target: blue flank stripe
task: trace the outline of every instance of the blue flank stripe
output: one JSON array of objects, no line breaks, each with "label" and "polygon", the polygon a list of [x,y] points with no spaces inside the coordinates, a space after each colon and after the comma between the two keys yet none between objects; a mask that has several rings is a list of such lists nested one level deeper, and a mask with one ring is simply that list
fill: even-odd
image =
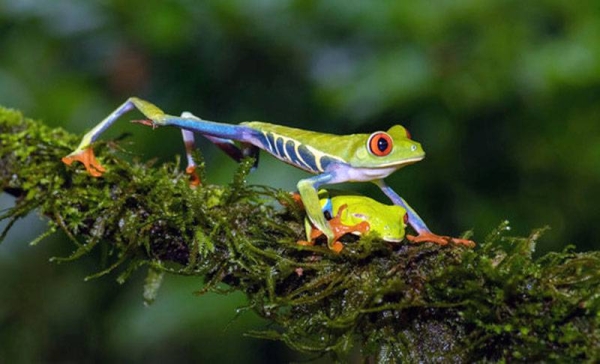
[{"label": "blue flank stripe", "polygon": [[288,159],[286,158],[285,158],[284,149],[284,142],[283,138],[279,137],[278,136],[275,140],[275,151],[276,156],[280,157],[281,159]]},{"label": "blue flank stripe", "polygon": [[295,146],[298,141],[288,140],[284,143],[284,139],[271,132],[261,132],[257,137],[262,145],[262,148],[266,151],[281,159],[288,161],[302,169],[307,170],[314,173],[321,172],[332,162],[339,162],[335,159],[330,157],[324,156],[320,159],[322,169],[318,169],[316,164],[315,157],[308,149],[307,147],[301,144],[298,148],[298,152],[296,152]]},{"label": "blue flank stripe", "polygon": [[274,134],[270,132],[269,132],[265,134],[265,137],[267,141],[267,143],[265,146],[266,149],[272,154],[277,154],[277,152],[275,148],[275,141]]},{"label": "blue flank stripe", "polygon": [[271,144],[267,134],[263,132],[259,133],[258,132],[256,136],[260,143],[263,149],[268,152],[271,152],[272,148],[271,147],[272,144]]},{"label": "blue flank stripe", "polygon": [[322,172],[322,170],[319,170],[316,165],[314,155],[310,152],[306,146],[302,145],[301,144],[298,148],[298,157],[302,159],[305,163],[304,163],[308,168],[310,171],[317,172],[317,171]]},{"label": "blue flank stripe", "polygon": [[326,170],[329,164],[339,162],[339,161],[335,159],[328,156],[322,156],[320,159],[320,163],[322,171]]},{"label": "blue flank stripe", "polygon": [[299,167],[304,169],[308,167],[302,162],[302,161],[298,155],[295,150],[295,142],[292,140],[288,140],[285,145],[285,147],[287,154],[290,158],[290,161],[295,165]]}]

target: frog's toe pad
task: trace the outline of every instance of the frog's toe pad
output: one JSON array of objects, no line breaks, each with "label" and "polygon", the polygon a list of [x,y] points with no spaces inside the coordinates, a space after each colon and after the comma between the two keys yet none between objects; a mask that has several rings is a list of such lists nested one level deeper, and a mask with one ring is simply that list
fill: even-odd
[{"label": "frog's toe pad", "polygon": [[305,246],[314,246],[315,244],[315,242],[313,241],[302,240],[298,240],[297,243],[298,245]]},{"label": "frog's toe pad", "polygon": [[331,246],[330,248],[333,252],[338,253],[339,253],[343,250],[344,246],[341,242],[337,241],[335,241]]},{"label": "frog's toe pad", "polygon": [[92,148],[87,148],[79,152],[72,153],[62,158],[62,162],[70,166],[73,162],[78,161],[82,163],[85,167],[89,174],[94,177],[100,177],[106,170],[96,159]]},{"label": "frog's toe pad", "polygon": [[477,245],[476,244],[474,241],[466,239],[456,238],[451,238],[451,242],[454,244],[458,245],[462,245],[469,248],[473,248]]}]

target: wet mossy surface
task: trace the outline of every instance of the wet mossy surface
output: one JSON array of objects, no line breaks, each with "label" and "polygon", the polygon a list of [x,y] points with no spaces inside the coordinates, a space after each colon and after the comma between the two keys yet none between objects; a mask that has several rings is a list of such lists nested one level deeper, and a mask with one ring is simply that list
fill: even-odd
[{"label": "wet mossy surface", "polygon": [[176,161],[161,166],[122,160],[117,143],[98,143],[95,147],[98,158],[108,170],[101,178],[91,178],[79,164],[67,168],[60,159],[76,147],[80,137],[25,118],[19,112],[0,108],[0,183],[4,191],[16,197],[15,205],[0,216],[10,223],[34,211],[48,218],[48,234],[63,230],[66,244],[73,245],[73,254],[54,261],[72,260],[89,253],[105,254],[106,266],[98,266],[96,276],[112,273],[122,283],[135,269],[148,269],[144,298],[153,301],[164,274],[194,275],[205,282],[204,291],[243,291],[248,297],[248,307],[273,323],[268,328],[258,328],[249,335],[282,341],[294,349],[343,360],[358,346],[365,360],[417,362],[528,361],[596,361],[600,356],[600,252],[579,253],[571,249],[535,258],[531,255],[543,229],[534,230],[528,237],[508,237],[507,224],[502,224],[473,250],[451,246],[391,244],[371,236],[348,242],[340,255],[322,246],[306,247],[295,244],[303,235],[303,213],[286,192],[244,183],[253,161],[244,161],[230,184],[221,186],[206,183],[194,189]]}]

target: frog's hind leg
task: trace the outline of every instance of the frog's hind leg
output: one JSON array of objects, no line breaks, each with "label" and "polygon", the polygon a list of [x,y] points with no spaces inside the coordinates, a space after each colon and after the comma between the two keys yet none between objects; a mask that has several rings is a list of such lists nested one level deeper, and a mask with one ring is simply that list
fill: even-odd
[{"label": "frog's hind leg", "polygon": [[87,133],[83,137],[78,147],[70,154],[62,158],[63,163],[70,165],[76,161],[83,163],[89,174],[95,177],[99,177],[105,172],[105,168],[96,160],[91,144],[109,127],[124,114],[131,110],[136,106],[133,100],[135,98],[130,98]]},{"label": "frog's hind leg", "polygon": [[[239,162],[245,157],[249,156],[255,158],[255,163],[254,167],[256,167],[258,162],[258,153],[259,149],[251,144],[244,143],[239,147],[230,139],[222,138],[210,135],[203,135],[233,159],[238,162]],[[191,177],[191,184],[196,185],[200,184],[200,180],[195,172],[197,165],[192,155],[195,148],[195,139],[194,132],[183,128],[181,129],[185,147],[187,163],[186,171]],[[202,123],[203,120],[188,112],[183,112],[181,115],[182,118],[191,119],[195,119]]]},{"label": "frog's hind leg", "polygon": [[[154,126],[175,126],[183,130],[202,134],[210,139],[235,159],[240,160],[244,156],[257,154],[252,147],[240,149],[234,145],[232,139],[253,145],[259,145],[260,132],[246,126],[220,123],[203,120],[187,113],[179,117],[166,114],[159,108],[151,103],[136,97],[132,97],[127,100],[85,135],[77,148],[71,153],[62,159],[64,163],[69,165],[76,161],[81,161],[92,176],[100,176],[105,170],[95,158],[91,145],[102,133],[124,114],[136,108],[148,119],[137,121],[143,124]],[[189,139],[189,134],[184,134],[184,140]]]}]

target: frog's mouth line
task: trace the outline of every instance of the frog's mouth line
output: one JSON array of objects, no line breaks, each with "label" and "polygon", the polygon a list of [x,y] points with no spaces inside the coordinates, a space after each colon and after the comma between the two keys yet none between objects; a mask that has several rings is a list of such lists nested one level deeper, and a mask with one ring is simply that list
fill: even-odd
[{"label": "frog's mouth line", "polygon": [[[373,169],[386,168],[394,166],[401,166],[406,165],[413,164],[424,159],[426,155],[422,154],[424,155],[400,161],[392,162],[388,164],[383,164],[373,168]],[[364,167],[367,168],[369,167]]]}]

